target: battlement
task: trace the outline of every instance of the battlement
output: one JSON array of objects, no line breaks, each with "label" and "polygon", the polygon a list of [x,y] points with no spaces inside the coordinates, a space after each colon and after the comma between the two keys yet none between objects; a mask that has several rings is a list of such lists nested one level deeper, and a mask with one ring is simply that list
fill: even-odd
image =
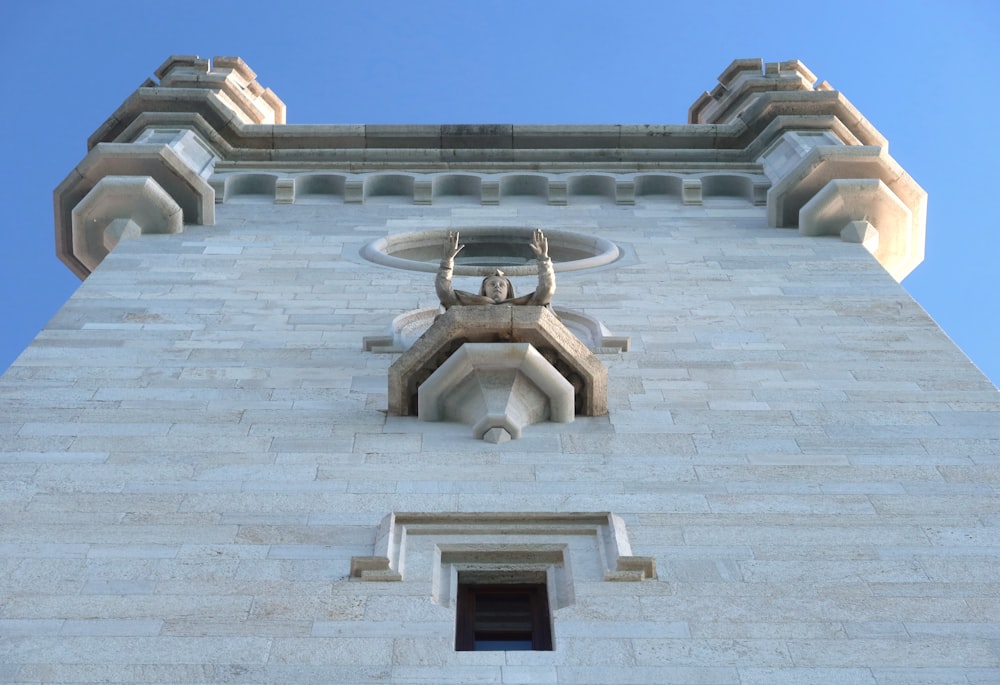
[{"label": "battlement", "polygon": [[735,60],[718,76],[718,85],[709,92],[705,92],[690,108],[688,118],[690,124],[710,124],[733,123],[756,96],[765,93],[799,91],[824,91],[833,89],[824,81],[816,85],[816,76],[799,60],[764,63],[760,58]]},{"label": "battlement", "polygon": [[154,71],[154,78],[146,79],[88,139],[88,150],[103,142],[123,142],[123,138],[139,134],[134,125],[137,120],[154,113],[174,124],[178,120],[188,121],[192,114],[200,117],[203,131],[217,132],[249,125],[281,125],[286,123],[286,107],[273,91],[260,85],[256,79],[256,74],[240,57],[216,57],[211,60],[192,55],[172,55]]},{"label": "battlement", "polygon": [[256,80],[256,74],[240,57],[216,57],[211,60],[193,56],[174,55],[168,58],[153,74],[160,80],[159,88],[199,88],[213,91],[244,123],[265,124],[285,124],[286,110],[284,103],[271,90],[260,85]]}]

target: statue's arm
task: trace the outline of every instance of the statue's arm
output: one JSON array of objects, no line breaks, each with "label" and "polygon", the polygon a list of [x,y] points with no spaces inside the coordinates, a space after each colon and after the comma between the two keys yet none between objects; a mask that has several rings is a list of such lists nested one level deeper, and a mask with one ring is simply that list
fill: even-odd
[{"label": "statue's arm", "polygon": [[455,257],[464,246],[458,244],[459,234],[450,232],[442,254],[442,257],[435,281],[435,288],[442,306],[447,309],[459,303],[452,286],[452,279]]},{"label": "statue's arm", "polygon": [[546,305],[550,303],[555,292],[555,276],[551,259],[548,254],[548,243],[541,230],[536,228],[530,245],[536,256],[538,267],[538,285],[530,304],[539,305]]}]

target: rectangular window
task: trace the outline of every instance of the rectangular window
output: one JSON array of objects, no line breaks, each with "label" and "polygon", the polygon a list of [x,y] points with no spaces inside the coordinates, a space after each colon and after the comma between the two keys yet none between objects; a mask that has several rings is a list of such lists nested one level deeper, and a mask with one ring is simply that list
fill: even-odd
[{"label": "rectangular window", "polygon": [[552,651],[552,634],[546,585],[542,583],[522,584],[487,584],[465,583],[459,578],[457,597],[456,640],[456,651],[504,651],[523,650]]}]

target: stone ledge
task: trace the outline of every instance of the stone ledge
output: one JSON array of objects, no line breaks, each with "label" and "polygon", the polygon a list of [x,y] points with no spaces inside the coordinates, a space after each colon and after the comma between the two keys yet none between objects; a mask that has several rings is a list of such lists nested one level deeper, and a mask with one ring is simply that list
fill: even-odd
[{"label": "stone ledge", "polygon": [[746,106],[749,100],[758,94],[779,91],[812,91],[816,76],[797,60],[763,65],[762,59],[740,59],[732,62],[718,78],[719,84],[710,92],[705,93],[689,108],[688,123],[731,123]]},{"label": "stone ledge", "polygon": [[[390,324],[385,335],[363,336],[362,347],[366,352],[379,353],[403,353],[429,328],[440,313],[439,307],[410,310],[397,316]],[[549,308],[569,330],[594,353],[611,353],[615,354],[629,351],[632,339],[628,336],[614,335],[599,319],[579,311],[558,307]]]},{"label": "stone ledge", "polygon": [[214,91],[226,104],[229,109],[239,116],[245,123],[264,124],[284,124],[286,109],[284,103],[269,89],[264,88],[257,83],[254,71],[240,57],[215,57],[212,61],[194,56],[175,55],[168,58],[153,74],[160,79],[160,87],[177,88],[199,88]]},{"label": "stone ledge", "polygon": [[389,198],[399,198],[416,205],[468,203],[486,205],[504,204],[511,200],[558,206],[585,204],[632,205],[654,202],[673,202],[690,204],[682,190],[685,185],[704,188],[696,194],[702,199],[741,198],[751,204],[762,205],[770,181],[759,173],[735,170],[688,173],[653,172],[616,174],[499,173],[380,173],[243,171],[235,172],[226,170],[215,174],[211,180],[218,202],[239,202],[241,197],[253,197],[256,202],[268,198],[276,204],[308,203],[317,204],[359,203],[366,204]]}]

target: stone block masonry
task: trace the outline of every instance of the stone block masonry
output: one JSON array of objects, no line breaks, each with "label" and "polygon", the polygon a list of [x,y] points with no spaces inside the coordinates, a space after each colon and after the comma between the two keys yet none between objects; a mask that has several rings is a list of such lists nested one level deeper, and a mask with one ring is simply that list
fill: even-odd
[{"label": "stone block masonry", "polygon": [[[237,174],[340,174],[345,182],[238,182],[179,232],[149,233],[118,242],[0,381],[0,681],[7,683],[394,683],[712,683],[972,684],[1000,681],[1000,495],[1000,398],[994,388],[908,295],[873,253],[867,225],[859,242],[768,225],[770,191],[809,158],[809,132],[823,128],[822,145],[874,148],[885,142],[845,99],[796,63],[735,62],[691,111],[693,126],[630,129],[457,127],[444,131],[294,127],[282,133],[283,106],[241,61],[173,58],[90,141],[128,146],[144,125],[193,129],[214,152],[207,167],[191,170],[212,191]],[[542,422],[508,443],[478,440],[462,425],[390,414],[389,368],[400,352],[365,350],[365,339],[392,339],[396,317],[437,307],[432,272],[373,263],[361,254],[370,242],[419,231],[524,230],[527,226],[601,238],[619,249],[611,262],[559,273],[553,311],[590,325],[593,340],[629,341],[590,349],[607,371],[607,412],[566,423]],[[456,652],[454,586],[469,579],[528,578],[549,588],[553,650]],[[454,179],[428,188],[422,175],[440,172],[446,142],[481,184]],[[379,182],[370,194],[360,177],[379,171],[417,179]],[[286,135],[318,146],[313,156],[280,149]],[[727,171],[742,179],[682,183]],[[519,292],[531,291],[533,275],[512,277]],[[412,537],[384,525],[388,519],[413,527]],[[823,150],[834,170],[848,157]],[[265,150],[257,120],[270,122]],[[807,203],[801,183],[787,195]],[[400,147],[364,147],[380,138]],[[536,173],[545,183],[510,178]]]},{"label": "stone block masonry", "polygon": [[[388,355],[363,351],[362,338],[381,333],[401,311],[434,304],[429,275],[374,266],[358,255],[367,238],[387,232],[399,209],[237,204],[220,206],[217,225],[120,243],[3,379],[4,579],[0,648],[9,682],[221,682],[233,667],[246,682],[316,682],[321,673],[348,682],[641,682],[795,682],[817,678],[857,682],[988,680],[996,670],[994,605],[997,595],[996,392],[860,245],[768,229],[762,207],[715,218],[707,206],[678,217],[637,207],[519,207],[517,221],[591,229],[624,248],[628,262],[560,275],[559,306],[584,312],[633,341],[630,352],[599,355],[608,369],[609,415],[535,426],[519,441],[495,445],[473,439],[465,426],[386,416]],[[379,522],[390,512],[616,512],[626,523],[634,554],[657,558],[657,579],[620,585],[576,579],[572,604],[553,612],[554,652],[539,654],[454,652],[452,614],[420,583],[362,583],[348,578],[352,557],[371,555]],[[406,215],[460,230],[468,219],[452,209],[408,206]]]}]

